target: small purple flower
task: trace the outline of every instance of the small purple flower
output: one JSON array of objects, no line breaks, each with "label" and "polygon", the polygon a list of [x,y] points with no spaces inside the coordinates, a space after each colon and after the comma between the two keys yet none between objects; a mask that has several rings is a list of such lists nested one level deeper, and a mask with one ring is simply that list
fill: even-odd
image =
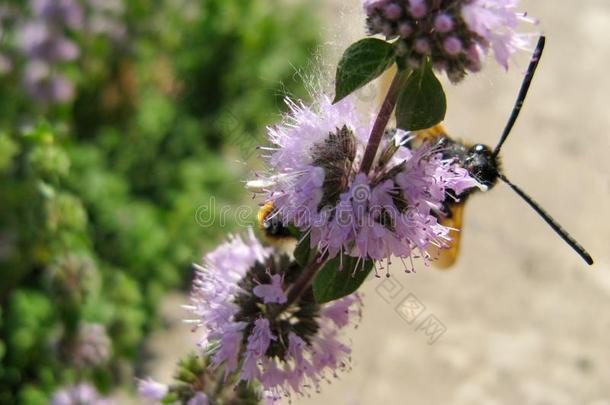
[{"label": "small purple flower", "polygon": [[447,190],[451,190],[457,195],[478,183],[465,171],[446,158],[432,145],[425,145],[414,151],[401,146],[410,135],[400,130],[388,132],[382,143],[375,166],[369,175],[358,173],[371,125],[362,123],[349,97],[334,105],[325,97],[312,108],[289,101],[291,111],[282,124],[270,128],[269,133],[273,146],[267,148],[270,171],[263,182],[266,186],[259,190],[273,206],[277,216],[282,223],[294,225],[304,232],[310,232],[311,245],[330,258],[344,255],[363,259],[388,260],[393,256],[409,258],[414,255],[429,259],[428,248],[448,246],[450,229],[439,224],[438,219]]},{"label": "small purple flower", "polygon": [[230,319],[227,319],[227,325],[224,326],[224,330],[223,334],[211,332],[206,336],[204,336],[205,341],[209,341],[220,340],[221,343],[219,349],[215,352],[212,360],[214,364],[218,364],[225,363],[225,377],[237,369],[238,365],[240,351],[243,338],[243,330],[247,325],[243,322],[237,322],[233,324],[230,324]]},{"label": "small purple flower", "polygon": [[79,0],[29,0],[32,15],[21,22],[17,29],[16,40],[20,52],[26,57],[27,61],[23,74],[25,88],[31,97],[44,104],[66,103],[74,98],[74,85],[68,78],[60,73],[64,63],[73,61],[79,57],[80,53],[78,45],[67,36],[67,32],[81,31],[83,24],[83,11]]},{"label": "small purple flower", "polygon": [[402,11],[401,7],[396,4],[388,4],[384,9],[385,14],[387,18],[394,21],[399,19],[401,17]]},{"label": "small purple flower", "polygon": [[33,10],[37,17],[44,19],[51,23],[72,28],[78,28],[82,25],[83,19],[83,14],[81,5],[75,0],[32,0],[31,2]]},{"label": "small purple flower", "polygon": [[74,96],[74,88],[72,83],[65,77],[59,74],[52,72],[50,66],[42,62],[34,61],[26,65],[24,75],[25,88],[31,96],[43,103],[62,103],[72,100]]},{"label": "small purple flower", "polygon": [[399,38],[399,48],[410,66],[417,67],[429,56],[435,69],[445,71],[451,81],[458,82],[464,78],[467,72],[476,72],[480,70],[482,57],[489,49],[493,50],[497,62],[507,69],[511,57],[517,50],[528,50],[530,39],[535,35],[516,32],[519,22],[537,23],[534,19],[527,18],[526,14],[517,12],[518,0],[458,0],[450,1],[422,0],[395,0],[377,1],[365,0],[363,4],[367,17],[367,27],[370,34],[382,34],[389,39]]},{"label": "small purple flower", "polygon": [[405,23],[400,23],[398,26],[398,33],[402,38],[406,38],[410,36],[413,32],[413,28],[412,28],[411,24],[404,22]]},{"label": "small purple flower", "polygon": [[461,53],[462,49],[462,45],[460,40],[456,37],[452,36],[448,37],[444,40],[443,46],[448,55],[456,56]]},{"label": "small purple flower", "polygon": [[78,57],[79,51],[77,45],[73,42],[62,36],[58,35],[46,24],[39,22],[32,22],[23,26],[18,34],[21,48],[30,58],[42,60],[52,63],[53,62],[70,61]]},{"label": "small purple flower", "polygon": [[52,405],[111,405],[114,403],[108,399],[101,397],[95,387],[87,383],[81,383],[76,385],[63,388],[55,392],[52,397],[50,403]]},{"label": "small purple flower", "polygon": [[254,323],[254,328],[248,337],[248,341],[241,373],[241,379],[246,381],[253,380],[260,378],[260,372],[258,366],[259,361],[261,361],[266,354],[272,340],[277,340],[277,337],[273,335],[270,329],[269,322],[267,319],[262,318],[256,320]]},{"label": "small purple flower", "polygon": [[110,350],[112,342],[108,336],[104,325],[93,323],[84,323],[80,325],[79,330],[72,354],[72,359],[77,366],[82,367],[90,366],[95,367],[99,366],[108,361],[110,354]]},{"label": "small purple flower", "polygon": [[253,293],[258,297],[263,298],[263,302],[266,304],[275,303],[283,304],[288,300],[282,288],[282,277],[277,274],[271,276],[271,284],[262,284],[257,286],[253,289]]},{"label": "small purple flower", "polygon": [[138,394],[147,401],[154,402],[158,402],[162,401],[167,394],[169,390],[168,386],[155,381],[150,378],[145,379],[147,380],[138,380],[137,383]]},{"label": "small purple flower", "polygon": [[335,301],[325,307],[322,312],[322,315],[332,321],[339,329],[347,326],[354,315],[362,316],[360,313],[354,313],[354,307],[359,309],[358,301],[360,300],[360,296],[355,294],[343,298],[343,299]]},{"label": "small purple flower", "polygon": [[425,16],[427,12],[427,8],[426,1],[424,0],[410,0],[408,1],[409,5],[408,8],[409,12],[413,17],[417,19],[421,18]]},{"label": "small purple flower", "polygon": [[[262,247],[251,230],[249,230],[247,243],[240,236],[235,236],[204,257],[205,267],[196,265],[196,277],[193,283],[192,305],[188,308],[197,315],[196,325],[206,329],[204,336],[213,335],[223,336],[228,342],[232,342],[235,335],[240,333],[243,327],[229,320],[238,313],[239,307],[230,299],[240,290],[238,283],[256,262],[264,263],[271,251]],[[222,360],[233,360],[233,351],[222,356]],[[202,347],[209,343],[205,339],[200,342]]]},{"label": "small purple flower", "polygon": [[227,380],[230,374],[244,381],[259,381],[270,402],[293,394],[304,395],[310,386],[317,388],[328,374],[333,375],[339,370],[347,368],[350,351],[349,347],[340,341],[339,331],[358,321],[361,313],[361,302],[357,293],[325,305],[316,304],[311,286],[293,302],[286,302],[286,292],[304,269],[288,256],[264,250],[251,234],[246,242],[240,237],[234,237],[206,256],[204,265],[198,268],[188,309],[197,317],[193,322],[204,331],[202,340],[211,358],[212,367],[222,366]]},{"label": "small purple flower", "polygon": [[442,33],[447,33],[451,31],[453,29],[454,25],[453,19],[450,15],[442,13],[436,16],[434,22],[435,29]]},{"label": "small purple flower", "polygon": [[498,63],[507,69],[510,57],[518,50],[529,50],[529,46],[532,35],[518,33],[516,29],[519,23],[523,21],[535,24],[536,20],[528,18],[525,13],[519,13],[514,11],[518,4],[518,0],[472,0],[462,8],[462,18],[468,26],[470,30],[476,33],[485,40],[485,45],[490,44]]},{"label": "small purple flower", "polygon": [[389,0],[363,0],[363,5],[364,7],[367,12],[371,12],[374,10],[378,10],[383,8],[383,6],[389,3]]},{"label": "small purple flower", "polygon": [[430,52],[430,44],[428,39],[426,38],[418,38],[415,42],[414,48],[418,53],[423,54],[429,54]]},{"label": "small purple flower", "polygon": [[194,397],[189,400],[187,404],[188,405],[207,405],[209,404],[208,397],[205,393],[199,392],[197,392]]}]

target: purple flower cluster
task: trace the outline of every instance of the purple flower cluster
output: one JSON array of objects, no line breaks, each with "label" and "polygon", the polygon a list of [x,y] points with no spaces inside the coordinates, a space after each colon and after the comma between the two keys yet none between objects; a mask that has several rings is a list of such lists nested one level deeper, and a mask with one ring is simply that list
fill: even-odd
[{"label": "purple flower cluster", "polygon": [[138,380],[137,383],[138,394],[139,394],[141,398],[151,403],[157,403],[162,401],[169,391],[169,387],[150,378],[143,380]]},{"label": "purple flower cluster", "polygon": [[[73,99],[75,90],[73,82],[61,72],[66,63],[75,61],[80,55],[79,45],[72,39],[75,34],[107,37],[116,41],[123,40],[126,36],[126,28],[121,20],[125,6],[120,0],[89,0],[82,2],[75,0],[29,0],[31,15],[25,17],[11,9],[0,9],[0,23],[5,17],[16,21],[17,29],[15,35],[18,52],[24,56],[26,61],[23,70],[23,84],[28,94],[42,104],[55,104],[68,102]],[[11,71],[15,62],[0,52],[0,74]]]},{"label": "purple flower cluster", "polygon": [[111,341],[107,333],[104,325],[93,323],[82,323],[79,328],[78,334],[72,352],[72,359],[75,364],[80,367],[96,367],[102,365],[107,362],[110,356]]},{"label": "purple flower cluster", "polygon": [[76,43],[66,36],[66,30],[77,30],[81,28],[83,23],[83,13],[81,5],[75,0],[32,0],[30,3],[33,14],[32,18],[24,23],[17,34],[19,47],[28,60],[24,72],[24,80],[26,89],[31,96],[44,103],[61,103],[71,100],[74,95],[73,85],[68,78],[57,72],[57,68],[62,63],[75,60],[79,55],[79,49]]},{"label": "purple flower cluster", "polygon": [[55,392],[50,402],[51,405],[111,405],[115,403],[108,399],[101,397],[97,390],[91,385],[87,383],[82,383],[61,389]]},{"label": "purple flower cluster", "polygon": [[519,0],[364,0],[364,8],[367,15],[367,26],[370,34],[382,34],[389,38],[400,38],[399,46],[410,65],[417,67],[425,57],[429,56],[435,68],[440,71],[445,71],[452,82],[459,82],[465,75],[467,71],[476,72],[480,70],[482,57],[491,47],[498,63],[507,69],[510,56],[519,49],[527,49],[532,35],[517,33],[516,28],[520,21],[535,22],[522,13],[515,12]]},{"label": "purple flower cluster", "polygon": [[477,183],[466,170],[443,158],[440,150],[431,144],[412,150],[401,146],[411,135],[401,130],[387,131],[372,171],[368,174],[359,173],[359,164],[364,152],[371,126],[362,124],[349,97],[334,105],[325,97],[316,106],[312,108],[289,101],[290,112],[282,124],[269,129],[269,137],[274,146],[267,149],[271,172],[258,181],[258,191],[265,194],[266,201],[271,202],[281,223],[294,225],[304,232],[310,232],[311,245],[329,257],[344,255],[380,261],[395,256],[409,259],[414,253],[428,259],[427,249],[432,246],[447,247],[450,229],[439,224],[435,213],[441,211],[446,190],[452,190],[456,196]]},{"label": "purple flower cluster", "polygon": [[213,367],[223,367],[225,379],[234,375],[241,381],[259,381],[269,400],[277,400],[284,396],[289,397],[293,394],[302,395],[305,387],[319,387],[321,382],[349,365],[350,348],[339,340],[339,332],[361,314],[361,302],[357,293],[325,305],[316,303],[310,286],[295,302],[288,303],[285,293],[304,269],[287,256],[275,254],[261,246],[251,232],[247,241],[235,236],[206,256],[204,266],[197,266],[197,272],[191,297],[191,304],[187,308],[197,317],[193,322],[204,330],[201,345],[209,350]]}]

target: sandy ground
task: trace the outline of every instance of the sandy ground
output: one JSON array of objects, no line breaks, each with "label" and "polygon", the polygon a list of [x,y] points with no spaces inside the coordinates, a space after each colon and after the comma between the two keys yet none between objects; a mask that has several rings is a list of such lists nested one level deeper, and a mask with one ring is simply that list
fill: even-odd
[{"label": "sandy ground", "polygon": [[[450,273],[421,267],[417,274],[408,275],[396,268],[391,279],[369,281],[364,289],[366,308],[361,326],[350,334],[353,344],[352,370],[309,399],[297,400],[294,404],[481,404],[610,404],[610,261],[610,220],[606,212],[610,206],[610,116],[608,108],[610,49],[606,36],[610,33],[610,3],[606,0],[571,1],[558,0],[551,2],[523,1],[524,8],[543,21],[542,28],[548,38],[547,48],[520,119],[503,150],[505,172],[515,182],[528,191],[592,253],[597,263],[589,269],[518,197],[502,184],[486,195],[474,196],[467,207],[460,262]],[[508,74],[490,62],[484,72],[455,87],[447,83],[449,108],[445,126],[457,137],[494,145],[510,111],[529,55],[523,53]],[[176,357],[191,350],[194,336],[175,318],[183,313],[178,308],[184,298],[173,296],[165,303],[170,329],[155,335],[150,346],[156,357],[149,369],[152,376],[167,381]],[[323,4],[331,63],[336,60],[338,51],[363,35],[359,0],[327,2]],[[371,99],[376,90],[370,88],[361,93],[362,100]]]}]

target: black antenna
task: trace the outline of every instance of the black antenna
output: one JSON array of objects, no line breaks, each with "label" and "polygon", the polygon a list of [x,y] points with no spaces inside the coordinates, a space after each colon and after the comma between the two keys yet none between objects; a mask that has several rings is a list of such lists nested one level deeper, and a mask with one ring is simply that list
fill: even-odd
[{"label": "black antenna", "polygon": [[556,233],[577,253],[581,256],[588,265],[593,265],[593,260],[589,253],[572,237],[537,203],[533,199],[517,186],[508,180],[501,172],[498,177],[507,184],[522,198],[535,210]]},{"label": "black antenna", "polygon": [[524,78],[514,106],[500,139],[492,154],[494,158],[497,156],[501,148],[511,131],[519,115],[527,94],[543,51],[545,44],[545,36],[540,36],[533,55]]}]

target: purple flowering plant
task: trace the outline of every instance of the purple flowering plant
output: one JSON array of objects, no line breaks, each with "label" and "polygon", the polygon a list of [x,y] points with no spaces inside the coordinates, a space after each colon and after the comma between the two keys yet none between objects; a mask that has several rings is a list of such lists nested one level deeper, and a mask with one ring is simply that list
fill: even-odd
[{"label": "purple flowering plant", "polygon": [[[262,196],[264,205],[260,219],[264,231],[296,240],[294,251],[263,245],[251,230],[245,236],[234,236],[204,257],[202,264],[195,265],[195,276],[188,309],[193,330],[200,335],[199,345],[204,365],[190,375],[187,385],[167,386],[148,379],[139,382],[140,395],[152,401],[168,403],[233,403],[227,398],[245,387],[253,390],[254,403],[272,403],[312,393],[350,367],[351,350],[343,333],[352,325],[358,325],[362,310],[362,296],[357,291],[371,272],[387,271],[394,257],[402,261],[406,273],[415,271],[414,258],[433,263],[437,251],[450,247],[452,229],[442,224],[444,202],[450,197],[456,200],[474,187],[485,188],[470,172],[442,153],[444,145],[417,139],[417,131],[437,126],[445,117],[446,97],[435,72],[445,72],[453,84],[461,81],[467,73],[480,71],[484,55],[491,49],[498,63],[506,68],[514,52],[528,47],[530,35],[516,32],[519,21],[534,22],[516,9],[518,0],[364,0],[369,35],[381,34],[385,38],[366,38],[348,47],[337,67],[334,99],[320,93],[311,105],[287,99],[288,111],[281,122],[268,128],[269,145],[261,147],[267,168],[246,185],[250,191]],[[396,73],[377,115],[361,114],[351,94],[396,65]],[[387,128],[393,113],[396,117],[397,128]]]},{"label": "purple flowering plant", "polygon": [[67,104],[75,99],[79,76],[75,72],[75,68],[86,55],[88,49],[80,49],[96,37],[110,39],[116,42],[125,40],[126,29],[120,19],[125,9],[124,4],[117,0],[30,0],[21,2],[19,6],[3,5],[0,9],[0,34],[3,40],[0,44],[0,76],[12,73],[17,73],[28,97],[44,106]]},{"label": "purple flowering plant", "polygon": [[147,403],[183,404],[192,405],[256,405],[261,403],[262,396],[256,383],[236,383],[232,380],[225,379],[221,368],[212,366],[209,356],[205,355],[191,354],[180,361],[177,366],[172,384],[167,385],[148,378],[137,381],[137,390],[140,397]]},{"label": "purple flowering plant", "polygon": [[97,405],[114,405],[113,401],[100,395],[96,388],[92,385],[88,383],[80,383],[73,385],[60,388],[54,393],[50,401],[50,405],[80,405],[84,404]]},{"label": "purple flowering plant", "polygon": [[[250,190],[264,196],[264,201],[274,208],[266,222],[283,224],[289,227],[299,242],[295,256],[305,256],[304,265],[311,274],[302,278],[313,283],[314,294],[319,303],[337,299],[356,291],[370,270],[388,269],[392,258],[401,259],[407,272],[415,271],[412,258],[422,258],[425,264],[436,259],[433,253],[450,246],[452,230],[440,223],[443,204],[449,196],[459,202],[460,195],[475,187],[486,188],[450,158],[443,158],[443,145],[428,143],[412,147],[418,131],[434,127],[444,119],[447,105],[442,85],[434,72],[445,72],[453,83],[459,82],[470,72],[480,71],[485,53],[492,49],[498,63],[506,68],[513,54],[520,49],[527,49],[533,34],[517,32],[519,22],[537,23],[525,14],[517,11],[518,0],[363,0],[369,35],[381,34],[384,38],[366,38],[348,46],[336,70],[334,100],[321,94],[311,106],[288,99],[289,112],[280,124],[268,128],[270,145],[261,147],[269,169],[249,184]],[[396,72],[378,112],[373,119],[358,112],[352,93],[389,70],[396,65]],[[393,113],[397,128],[387,128]]]}]

